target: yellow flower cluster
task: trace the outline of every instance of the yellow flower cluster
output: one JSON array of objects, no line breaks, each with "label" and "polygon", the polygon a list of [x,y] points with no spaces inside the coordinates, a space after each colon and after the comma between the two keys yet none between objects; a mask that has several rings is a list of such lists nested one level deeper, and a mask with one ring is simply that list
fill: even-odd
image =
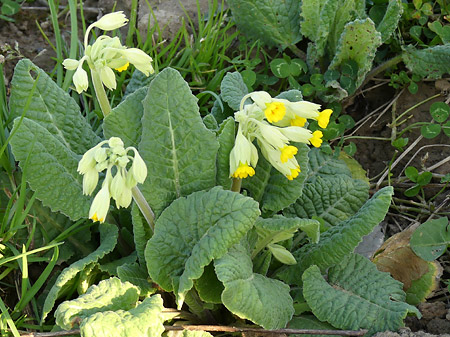
[{"label": "yellow flower cluster", "polygon": [[[121,139],[117,137],[111,137],[110,139],[101,142],[84,154],[78,165],[78,172],[83,175],[83,194],[87,195],[91,195],[98,183],[99,177],[99,173],[106,170],[106,174],[101,189],[96,195],[91,206],[89,214],[89,218],[95,221],[104,222],[106,216],[109,209],[111,196],[116,202],[117,208],[130,206],[132,198],[132,188],[145,181],[147,174],[147,168],[145,163],[137,151],[134,147],[125,148]],[[134,156],[128,156],[128,151],[134,151]],[[127,171],[127,166],[132,159],[132,166]],[[113,167],[116,175],[113,176]],[[106,143],[108,147],[103,147]]]},{"label": "yellow flower cluster", "polygon": [[[258,151],[253,142],[256,140],[262,154],[270,163],[274,167],[291,181],[300,174],[300,167],[295,157],[298,152],[298,148],[290,144],[290,142],[299,142],[313,145],[315,147],[321,147],[323,134],[320,130],[312,132],[304,127],[308,118],[317,120],[319,128],[327,128],[332,112],[331,108],[319,111],[320,105],[307,101],[293,102],[283,99],[272,98],[267,92],[260,91],[248,94],[241,101],[240,111],[235,113],[235,119],[239,124],[234,147],[230,154],[230,177],[242,179],[255,174],[255,170],[258,160]],[[243,105],[248,98],[252,99],[254,103]]]}]

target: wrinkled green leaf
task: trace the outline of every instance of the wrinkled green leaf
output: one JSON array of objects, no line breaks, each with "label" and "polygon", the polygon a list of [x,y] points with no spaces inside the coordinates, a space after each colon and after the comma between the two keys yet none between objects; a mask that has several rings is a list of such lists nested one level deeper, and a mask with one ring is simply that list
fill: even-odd
[{"label": "wrinkled green leaf", "polygon": [[300,6],[298,1],[294,0],[277,1],[269,0],[228,0],[226,4],[231,8],[235,22],[241,32],[245,32],[246,35],[254,39],[259,39],[269,46],[280,46],[284,49],[290,45],[294,45],[301,40],[300,27]]},{"label": "wrinkled green leaf", "polygon": [[177,70],[166,68],[156,76],[150,85],[147,97],[143,100],[144,114],[142,118],[142,137],[139,146],[140,153],[147,165],[148,171],[147,179],[140,189],[157,217],[174,199],[190,194],[195,191],[215,187],[216,165],[216,156],[219,145],[214,134],[205,127],[200,116],[196,98],[192,94],[187,83],[183,79]]},{"label": "wrinkled green leaf", "polygon": [[338,175],[325,178],[319,176],[312,182],[305,185],[302,195],[294,204],[283,210],[283,214],[288,217],[313,218],[314,216],[322,218],[328,226],[334,226],[347,219],[358,211],[368,198],[369,192],[369,186],[363,181],[350,178],[344,175]]},{"label": "wrinkled green leaf", "polygon": [[198,294],[202,301],[209,303],[222,304],[221,295],[224,289],[223,285],[218,279],[215,273],[213,262],[204,268],[204,272],[200,278],[194,281],[195,289],[197,290]]},{"label": "wrinkled green leaf", "polygon": [[25,118],[21,121],[16,119],[14,125],[14,130],[18,130],[10,142],[14,155],[23,171],[26,166],[27,172],[27,180],[32,190],[34,190],[38,199],[42,201],[43,205],[49,207],[55,212],[60,212],[64,214],[74,221],[88,216],[91,201],[90,197],[83,195],[82,182],[83,178],[77,171],[78,162],[81,157],[62,144],[60,139],[52,134],[41,125],[30,119]]},{"label": "wrinkled green leaf", "polygon": [[362,240],[363,237],[371,232],[375,226],[379,224],[384,218],[389,208],[393,191],[393,187],[385,187],[379,191],[369,200],[363,205],[355,215],[322,233],[320,241],[316,244],[308,243],[303,246],[299,249],[293,252],[294,256],[298,261],[297,265],[288,267],[285,271],[280,274],[281,278],[290,284],[300,282],[300,278],[302,274],[309,266],[314,265],[318,266],[320,270],[324,270],[332,265],[337,264],[346,256],[351,253]]},{"label": "wrinkled green leaf", "polygon": [[149,337],[160,337],[164,330],[163,324],[164,320],[162,313],[163,307],[163,300],[159,294],[147,298],[136,307],[127,311],[120,310],[116,311],[99,312],[83,320],[80,326],[81,335],[85,337],[108,337],[112,336],[125,337],[134,337],[138,336]]},{"label": "wrinkled green leaf", "polygon": [[61,145],[76,154],[81,155],[102,140],[92,131],[89,124],[81,114],[80,109],[73,98],[72,98],[65,92],[42,70],[36,66],[28,59],[22,59],[16,66],[13,79],[11,83],[11,95],[9,103],[10,109],[10,116],[13,118],[21,116],[32,88],[37,77],[39,76],[37,85],[35,90],[29,107],[25,117],[33,121],[46,130],[58,140]]},{"label": "wrinkled green leaf", "polygon": [[444,45],[440,45],[423,49],[417,49],[410,45],[403,48],[403,60],[408,68],[410,70],[415,74],[421,77],[426,78],[437,79],[450,72],[450,44],[446,44]]},{"label": "wrinkled green leaf", "polygon": [[381,39],[382,43],[387,41],[398,26],[398,22],[403,12],[402,0],[394,0],[389,2],[386,11],[382,20],[377,26],[377,30],[381,35]]},{"label": "wrinkled green leaf", "polygon": [[124,95],[124,99],[129,95],[141,88],[148,87],[148,86],[151,82],[155,76],[153,74],[147,77],[145,74],[140,71],[136,69],[135,69],[127,86]]},{"label": "wrinkled green leaf", "polygon": [[112,251],[117,244],[118,234],[118,228],[114,225],[105,223],[99,226],[100,230],[101,243],[97,250],[80,260],[72,264],[61,272],[46,298],[42,310],[42,317],[41,321],[43,322],[52,309],[63,287],[88,265],[96,262]]},{"label": "wrinkled green leaf", "polygon": [[381,331],[397,331],[403,324],[403,320],[408,313],[413,313],[420,317],[420,312],[414,307],[404,302],[405,294],[402,289],[403,284],[390,277],[388,273],[379,272],[374,264],[364,257],[356,254],[351,254],[343,259],[340,264],[331,268],[328,273],[328,284],[321,275],[320,268],[314,265],[308,268],[303,275],[303,294],[314,314],[319,320],[328,322],[338,328],[355,330],[363,328],[369,330],[368,335]]},{"label": "wrinkled green leaf", "polygon": [[224,77],[221,83],[220,89],[221,91],[221,96],[226,103],[234,110],[237,111],[239,110],[241,101],[244,96],[248,94],[248,89],[244,82],[240,73],[238,72],[231,72],[233,73],[228,72]]},{"label": "wrinkled green leaf", "polygon": [[98,285],[94,285],[89,288],[86,293],[73,300],[63,302],[58,307],[55,313],[56,322],[58,326],[68,331],[78,324],[79,320],[82,320],[97,312],[121,310],[128,310],[134,308],[139,298],[139,292],[138,288],[128,282],[123,283],[118,278],[114,277],[101,281]]},{"label": "wrinkled green leaf", "polygon": [[273,241],[279,234],[287,231],[291,231],[299,229],[306,233],[313,243],[317,243],[319,241],[320,233],[320,225],[317,220],[309,219],[304,219],[292,217],[288,218],[280,216],[276,216],[272,218],[258,218],[255,225],[259,233],[266,233],[266,236],[270,236],[270,240],[273,242],[278,242],[282,240]]},{"label": "wrinkled green leaf", "polygon": [[225,191],[217,187],[207,192],[196,192],[187,197],[178,199],[171,204],[161,215],[155,225],[155,233],[148,243],[145,252],[145,256],[149,273],[153,281],[166,291],[174,291],[178,299],[178,305],[181,306],[185,294],[193,287],[193,280],[200,278],[204,269],[212,260],[217,259],[224,255],[230,247],[239,241],[253,225],[259,214],[258,204],[252,199],[230,191]]},{"label": "wrinkled green leaf", "polygon": [[[322,322],[312,315],[303,315],[294,317],[289,323],[288,326],[289,329],[305,329],[326,330],[334,330],[335,328],[331,325],[325,322]],[[336,337],[339,335],[326,335],[296,334],[292,334],[291,337]]]},{"label": "wrinkled green leaf", "polygon": [[125,147],[132,146],[137,148],[141,138],[142,130],[142,125],[141,120],[144,109],[142,103],[143,99],[147,96],[148,88],[140,88],[131,94],[117,106],[104,118],[103,127],[104,136],[107,139],[114,136],[119,137],[123,140]]},{"label": "wrinkled green leaf", "polygon": [[152,285],[149,281],[148,273],[145,267],[143,267],[136,263],[127,263],[118,267],[117,270],[118,277],[124,282],[127,281],[134,285],[138,287],[140,291],[140,296],[147,296],[154,293],[157,289],[152,287]]},{"label": "wrinkled green leaf", "polygon": [[148,241],[152,235],[152,231],[149,224],[147,223],[145,219],[142,215],[137,205],[133,203],[132,207],[131,212],[133,228],[133,235],[134,241],[139,263],[143,266],[145,265],[145,259],[144,255],[145,247]]},{"label": "wrinkled green leaf", "polygon": [[222,301],[226,308],[239,317],[250,320],[266,329],[275,329],[284,328],[291,318],[294,312],[292,299],[289,293],[290,289],[289,286],[280,281],[268,278],[262,275],[253,273],[253,267],[250,255],[245,247],[241,244],[237,244],[231,248],[229,252],[220,259],[215,261],[215,268],[218,279],[224,284],[225,288],[222,294]]},{"label": "wrinkled green leaf", "polygon": [[318,176],[325,177],[333,177],[342,174],[352,178],[352,174],[346,163],[335,156],[326,154],[319,149],[314,148],[310,150],[308,154],[309,158],[309,163],[308,178],[307,183],[312,181]]},{"label": "wrinkled green leaf", "polygon": [[232,179],[229,177],[230,173],[230,163],[229,156],[231,151],[234,146],[235,142],[235,122],[233,118],[229,117],[228,119],[223,122],[220,128],[218,137],[217,138],[220,146],[218,151],[217,158],[217,184],[222,186],[226,189],[230,189],[232,184]]}]

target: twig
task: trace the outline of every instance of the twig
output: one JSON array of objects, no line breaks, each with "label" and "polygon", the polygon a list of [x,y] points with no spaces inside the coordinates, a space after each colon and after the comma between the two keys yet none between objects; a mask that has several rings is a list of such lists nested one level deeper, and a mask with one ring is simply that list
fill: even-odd
[{"label": "twig", "polygon": [[389,104],[379,115],[370,125],[370,127],[373,127],[375,124],[388,109],[394,104],[403,93],[405,89],[402,89],[400,92]]},{"label": "twig", "polygon": [[[304,329],[286,329],[266,330],[259,328],[233,327],[229,326],[200,325],[185,325],[181,326],[164,326],[166,331],[181,331],[185,330],[194,331],[228,332],[254,332],[260,334],[303,334],[326,335],[355,336],[362,336],[364,335],[369,331],[364,329],[355,331],[353,330],[326,330]],[[69,331],[49,332],[44,333],[36,332],[22,334],[21,337],[52,337],[73,335],[76,334],[80,334],[80,329],[74,329]]]},{"label": "twig", "polygon": [[[420,148],[414,153],[401,171],[397,178],[399,178],[406,168],[409,166],[413,159],[417,156],[420,151],[427,148],[436,147],[442,147],[440,146],[446,147],[450,147],[450,145],[442,144],[432,144],[428,145],[425,145]],[[440,162],[428,168],[426,171],[431,171],[436,168],[440,166],[448,161],[450,161],[450,157],[447,157]]]}]

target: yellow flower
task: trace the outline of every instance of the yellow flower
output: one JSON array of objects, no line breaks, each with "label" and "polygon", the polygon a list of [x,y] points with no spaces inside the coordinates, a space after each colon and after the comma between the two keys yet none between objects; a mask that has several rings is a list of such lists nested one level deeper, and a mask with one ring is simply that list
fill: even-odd
[{"label": "yellow flower", "polygon": [[117,70],[119,72],[125,71],[129,66],[129,62],[128,61],[125,65],[114,69]]},{"label": "yellow flower", "polygon": [[331,109],[326,109],[321,112],[320,112],[318,117],[317,118],[318,123],[321,128],[326,128],[328,125],[330,118],[330,117],[333,112]]},{"label": "yellow flower", "polygon": [[298,150],[295,146],[288,145],[290,146],[285,146],[285,147],[281,149],[281,153],[280,158],[282,163],[286,163],[290,158],[294,157],[295,154],[297,154]]},{"label": "yellow flower", "polygon": [[245,163],[240,162],[240,163],[237,169],[236,170],[232,175],[233,178],[237,178],[241,179],[246,178],[249,176],[253,176],[255,173],[254,169],[252,167]]},{"label": "yellow flower", "polygon": [[281,102],[273,102],[271,103],[266,103],[266,108],[264,111],[266,118],[270,123],[272,123],[280,121],[284,117],[286,113],[286,109],[285,105]]},{"label": "yellow flower", "polygon": [[286,176],[288,179],[288,180],[292,180],[297,177],[298,177],[299,173],[301,172],[300,167],[299,165],[297,168],[291,169],[291,174]]},{"label": "yellow flower", "polygon": [[290,125],[292,126],[303,127],[306,123],[307,119],[302,117],[296,116],[295,117],[295,118],[290,120]]},{"label": "yellow flower", "polygon": [[323,133],[321,131],[317,130],[318,131],[314,131],[311,138],[310,137],[309,141],[314,147],[320,147],[323,141],[321,138],[323,137]]},{"label": "yellow flower", "polygon": [[91,205],[89,213],[89,218],[95,222],[96,221],[103,223],[109,210],[110,202],[109,183],[105,177],[105,181],[102,187],[95,197]]}]

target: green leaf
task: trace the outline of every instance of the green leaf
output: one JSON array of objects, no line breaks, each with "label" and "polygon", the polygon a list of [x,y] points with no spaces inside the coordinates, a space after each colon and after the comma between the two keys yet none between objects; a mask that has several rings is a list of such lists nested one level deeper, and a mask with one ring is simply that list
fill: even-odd
[{"label": "green leaf", "polygon": [[207,129],[213,131],[217,131],[218,128],[218,124],[216,119],[215,118],[212,114],[207,114],[202,120]]},{"label": "green leaf", "polygon": [[394,142],[393,140],[392,145],[398,149],[401,149],[408,144],[409,140],[407,137],[399,137],[401,138],[397,138]]},{"label": "green leaf", "polygon": [[118,228],[114,225],[104,223],[99,226],[100,230],[101,243],[97,250],[80,260],[72,264],[61,272],[46,298],[42,310],[42,317],[41,321],[43,322],[52,309],[62,290],[65,285],[87,266],[92,263],[95,263],[113,250],[117,243],[118,235]]},{"label": "green leaf", "polygon": [[[332,330],[336,329],[331,325],[325,322],[322,322],[312,315],[300,315],[302,316],[297,316],[292,319],[289,323],[287,328],[292,329],[304,329],[325,330]],[[319,335],[313,334],[315,335],[309,334],[292,334],[291,337],[337,337],[340,335]]]},{"label": "green leaf", "polygon": [[219,148],[217,156],[217,185],[220,185],[224,187],[224,189],[230,189],[232,184],[232,179],[229,177],[230,173],[230,165],[229,156],[231,151],[234,146],[235,142],[235,123],[234,118],[230,117],[222,123],[220,127],[219,133],[217,139],[219,143]]},{"label": "green leaf", "polygon": [[142,130],[142,125],[141,120],[144,108],[142,102],[148,92],[148,88],[140,88],[131,94],[108,114],[104,119],[103,126],[103,130],[105,138],[108,139],[111,137],[119,137],[123,140],[125,147],[132,146],[137,148],[141,138]]},{"label": "green leaf", "polygon": [[398,26],[398,22],[403,12],[402,0],[395,0],[393,1],[389,1],[386,11],[382,20],[377,26],[377,30],[381,35],[381,40],[384,44],[390,37]]},{"label": "green leaf", "polygon": [[450,244],[450,231],[448,227],[449,223],[447,217],[440,217],[442,218],[427,221],[419,226],[413,234],[410,242],[411,248],[416,255],[427,261],[433,261],[443,254]]},{"label": "green leaf", "polygon": [[292,217],[288,218],[278,215],[272,218],[258,218],[255,224],[259,234],[265,232],[266,234],[265,240],[270,236],[271,242],[278,242],[281,240],[275,238],[284,232],[293,232],[293,230],[299,229],[306,233],[313,243],[317,243],[319,241],[320,233],[320,225],[317,220],[296,218]]},{"label": "green leaf", "polygon": [[204,272],[200,278],[194,281],[195,287],[201,300],[208,303],[222,304],[221,295],[224,289],[223,285],[218,279],[215,273],[213,262],[209,264],[209,265],[205,267]]},{"label": "green leaf", "polygon": [[414,307],[404,302],[405,294],[402,289],[403,284],[390,277],[388,273],[379,272],[374,264],[364,257],[356,254],[351,254],[343,259],[340,264],[331,268],[328,273],[328,283],[323,278],[319,267],[313,265],[303,273],[303,294],[308,304],[317,318],[322,321],[326,321],[338,328],[355,330],[363,328],[369,330],[368,336],[380,331],[397,331],[403,324],[403,320],[408,313],[413,313],[420,317],[420,312]]},{"label": "green leaf", "polygon": [[127,263],[118,267],[117,270],[118,277],[124,282],[126,281],[138,287],[140,291],[139,296],[144,297],[148,296],[156,292],[158,290],[152,287],[152,285],[149,281],[148,273],[145,267],[143,267],[136,263]]},{"label": "green leaf", "polygon": [[429,23],[428,22],[428,27],[429,27],[431,31],[435,32],[441,39],[444,44],[446,44],[450,43],[450,26],[447,25],[443,26],[442,25],[439,21],[434,21]]},{"label": "green leaf", "polygon": [[359,87],[364,80],[365,76],[371,69],[376,50],[381,44],[381,34],[376,31],[373,21],[369,18],[362,20],[355,20],[345,25],[343,32],[339,40],[334,57],[329,67],[330,70],[339,70],[346,60],[354,60],[358,66],[358,72],[355,84],[355,89]]},{"label": "green leaf", "polygon": [[207,192],[202,191],[194,193],[187,197],[175,200],[161,215],[155,225],[155,233],[148,243],[145,252],[145,256],[149,273],[153,281],[166,291],[174,291],[177,296],[179,306],[181,306],[185,295],[193,286],[193,280],[200,278],[204,269],[212,260],[217,259],[224,255],[230,247],[239,241],[253,225],[259,214],[258,204],[252,199],[230,191],[225,191],[217,187]]},{"label": "green leaf", "polygon": [[244,82],[240,73],[238,72],[234,72],[232,73],[228,72],[224,77],[221,83],[220,89],[221,91],[221,96],[223,99],[233,110],[238,111],[240,108],[240,104],[243,97],[248,94],[248,89]]},{"label": "green leaf", "polygon": [[286,60],[278,58],[279,59],[273,59],[270,63],[270,68],[272,72],[276,77],[280,78],[284,78],[288,77],[291,73],[290,69],[290,65]]},{"label": "green leaf", "polygon": [[149,225],[141,213],[137,205],[133,203],[132,207],[131,212],[133,228],[133,235],[136,251],[138,258],[138,260],[141,265],[145,265],[145,258],[144,253],[146,244],[152,235],[152,231]]},{"label": "green leaf", "polygon": [[9,0],[2,0],[1,13],[4,15],[8,16],[12,16],[16,14],[20,9],[20,3],[18,2],[13,1]]},{"label": "green leaf", "polygon": [[432,123],[428,124],[422,125],[421,129],[421,133],[423,137],[427,139],[431,139],[436,137],[440,134],[441,130],[441,125],[439,124],[430,124]]},{"label": "green leaf", "polygon": [[444,102],[434,102],[430,107],[430,113],[433,119],[438,123],[442,123],[446,121],[450,114],[450,109],[449,105]]},{"label": "green leaf", "polygon": [[326,178],[331,176],[332,177],[339,175],[345,175],[352,178],[352,174],[346,163],[335,156],[326,154],[319,149],[315,148],[310,150],[308,154],[309,158],[309,163],[308,178],[307,182],[311,182],[319,176]]},{"label": "green leaf", "polygon": [[128,282],[123,283],[118,278],[114,277],[101,281],[98,285],[94,285],[89,288],[86,293],[73,300],[63,302],[58,307],[55,313],[56,324],[64,330],[71,330],[81,320],[95,313],[99,312],[121,310],[119,309],[128,310],[134,308],[139,298],[139,292],[138,288]]},{"label": "green leaf", "polygon": [[440,277],[440,274],[437,262],[428,262],[429,271],[420,278],[411,282],[411,286],[406,290],[406,303],[413,305],[418,305],[423,302],[432,294],[433,290],[437,289]]},{"label": "green leaf", "polygon": [[192,94],[187,83],[183,79],[177,70],[166,68],[150,83],[148,95],[143,102],[144,108],[144,114],[142,118],[142,137],[139,147],[140,153],[148,168],[147,178],[141,189],[149,204],[157,216],[175,199],[193,192],[213,187],[216,179],[216,156],[219,145],[214,134],[205,127],[200,116],[196,98]]},{"label": "green leaf", "polygon": [[419,175],[418,171],[415,167],[411,166],[408,166],[405,170],[405,174],[411,181],[416,182]]},{"label": "green leaf", "polygon": [[445,135],[448,135],[446,136],[450,137],[450,121],[448,121],[448,122],[442,125],[442,129]]},{"label": "green leaf", "polygon": [[74,221],[87,216],[90,208],[91,198],[82,194],[82,177],[77,171],[78,162],[81,157],[72,151],[61,142],[59,138],[49,132],[42,126],[36,122],[25,117],[22,121],[16,119],[14,123],[13,132],[17,131],[10,141],[12,151],[22,170],[27,170],[26,178],[32,190],[34,190],[38,199],[46,206],[50,207],[53,212],[60,212],[64,214]]},{"label": "green leaf", "polygon": [[263,212],[271,213],[275,213],[283,209],[293,203],[301,195],[303,186],[308,172],[308,156],[309,148],[304,144],[293,144],[298,147],[298,152],[295,156],[300,166],[301,171],[298,177],[292,180],[289,180],[274,168],[261,156],[260,157],[254,176],[243,181],[243,187],[249,190],[251,196],[256,200],[260,202],[260,206]]},{"label": "green leaf", "polygon": [[402,53],[403,60],[408,68],[415,74],[424,78],[438,79],[442,77],[442,75],[450,72],[450,44],[444,44],[419,50],[410,45],[403,48],[403,55]]},{"label": "green leaf", "polygon": [[294,0],[288,0],[280,2],[269,0],[228,0],[227,3],[232,11],[235,22],[240,31],[245,33],[248,37],[255,39],[259,39],[266,44],[273,47],[279,46],[283,49],[300,41],[302,37],[300,33],[300,7],[298,1]]},{"label": "green leaf", "polygon": [[133,73],[131,77],[130,81],[127,86],[124,95],[124,99],[129,95],[133,93],[139,89],[146,87],[149,85],[155,76],[155,75],[146,76],[145,74],[140,71],[136,69]]},{"label": "green leaf", "polygon": [[413,197],[417,195],[420,192],[421,186],[417,184],[413,186],[404,191],[404,195],[408,197]]},{"label": "green leaf", "polygon": [[215,268],[217,276],[224,285],[225,288],[222,294],[222,301],[226,308],[241,318],[250,320],[266,329],[275,329],[284,328],[291,318],[294,312],[293,301],[289,293],[290,289],[289,286],[280,281],[268,278],[259,274],[253,273],[253,267],[250,255],[245,247],[241,244],[235,244],[227,254],[220,259],[215,261]]},{"label": "green leaf", "polygon": [[295,102],[302,101],[303,99],[302,92],[298,90],[287,90],[289,91],[285,91],[276,96],[276,98],[282,99],[286,99],[290,101],[291,102]]},{"label": "green leaf", "polygon": [[362,240],[363,237],[371,232],[375,226],[379,224],[384,218],[389,208],[393,192],[393,187],[385,187],[379,191],[368,201],[363,205],[355,215],[322,233],[319,243],[315,244],[310,243],[306,244],[299,249],[293,252],[294,256],[297,260],[299,264],[287,268],[280,276],[290,284],[299,282],[302,274],[309,266],[314,265],[318,266],[320,270],[324,270],[332,265],[337,264],[346,256],[352,252]]},{"label": "green leaf", "polygon": [[23,113],[28,97],[36,79],[39,76],[37,85],[35,90],[29,107],[25,117],[33,121],[46,130],[58,140],[60,144],[76,154],[81,155],[101,141],[101,140],[92,130],[89,124],[82,115],[79,108],[74,99],[65,92],[42,70],[35,66],[30,60],[24,59],[17,64],[14,72],[14,76],[11,84],[10,113],[11,118],[20,117]]},{"label": "green leaf", "polygon": [[267,246],[268,250],[271,252],[275,259],[276,259],[280,262],[287,265],[293,265],[297,262],[290,251],[287,250],[284,246],[277,244],[272,243],[268,245]]},{"label": "green leaf", "polygon": [[421,185],[419,186],[424,186],[430,183],[432,178],[432,173],[430,172],[424,172],[420,174],[417,179],[417,184]]},{"label": "green leaf", "polygon": [[334,177],[324,178],[319,176],[312,182],[305,185],[302,195],[294,204],[283,210],[283,214],[288,217],[311,218],[315,216],[323,219],[327,226],[334,226],[347,219],[358,211],[366,201],[369,195],[369,186],[363,181],[350,178],[344,175],[338,175]]},{"label": "green leaf", "polygon": [[112,336],[125,337],[145,336],[146,337],[160,337],[165,330],[163,325],[164,317],[162,314],[163,306],[163,300],[159,294],[146,298],[136,307],[127,311],[120,310],[116,311],[99,312],[83,320],[80,326],[81,335],[85,337],[108,337]]}]

